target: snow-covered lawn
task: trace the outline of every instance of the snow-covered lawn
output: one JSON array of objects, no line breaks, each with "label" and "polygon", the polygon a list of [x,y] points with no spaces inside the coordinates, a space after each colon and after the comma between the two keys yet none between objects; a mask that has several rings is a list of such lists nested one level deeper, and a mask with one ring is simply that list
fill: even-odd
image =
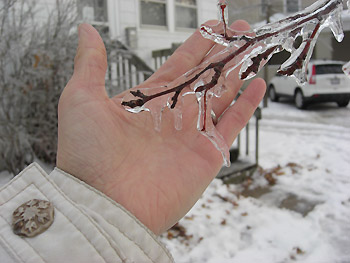
[{"label": "snow-covered lawn", "polygon": [[[253,180],[241,185],[225,185],[218,179],[214,180],[203,196],[185,218],[180,221],[177,228],[166,233],[161,238],[173,254],[176,262],[210,262],[214,263],[229,262],[249,263],[300,262],[321,263],[350,262],[350,106],[341,109],[331,103],[312,107],[306,111],[297,110],[291,103],[270,103],[268,108],[263,110],[263,117],[260,128],[260,163],[262,170],[253,176]],[[274,185],[270,185],[264,176],[277,180]]]},{"label": "snow-covered lawn", "polygon": [[[174,229],[164,234],[161,239],[167,246],[178,263],[192,262],[231,263],[268,263],[297,262],[320,263],[350,263],[350,106],[340,109],[334,104],[325,104],[313,107],[306,111],[297,110],[291,103],[270,103],[269,107],[263,110],[263,118],[260,123],[260,162],[261,170],[254,175],[252,180],[239,185],[225,185],[218,179],[214,180],[197,204]],[[0,185],[9,180],[10,174],[2,172],[0,176]],[[251,138],[254,138],[254,122],[251,122]],[[276,180],[274,185],[269,185],[265,177],[269,178],[271,183]],[[254,152],[250,149],[252,157]]]}]

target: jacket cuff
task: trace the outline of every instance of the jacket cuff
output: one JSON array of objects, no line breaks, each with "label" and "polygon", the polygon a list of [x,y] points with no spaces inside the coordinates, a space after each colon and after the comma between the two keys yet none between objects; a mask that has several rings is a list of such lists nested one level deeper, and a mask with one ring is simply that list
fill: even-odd
[{"label": "jacket cuff", "polygon": [[121,248],[125,255],[128,259],[132,258],[132,262],[140,262],[140,259],[145,260],[145,255],[152,262],[173,262],[172,256],[162,243],[158,239],[151,230],[145,226],[132,214],[119,204],[99,191],[82,181],[56,167],[50,177],[58,186],[72,201],[76,203],[100,225]]},{"label": "jacket cuff", "polygon": [[[5,262],[173,262],[169,253],[157,239],[152,232],[143,225],[132,215],[118,204],[100,192],[81,181],[57,168],[48,176],[38,165],[34,163],[25,169],[5,186],[0,189],[0,258],[5,258]],[[49,201],[54,207],[54,220],[51,226],[44,232],[34,237],[21,237],[13,233],[12,226],[12,215],[15,210],[24,203],[34,199]]]}]

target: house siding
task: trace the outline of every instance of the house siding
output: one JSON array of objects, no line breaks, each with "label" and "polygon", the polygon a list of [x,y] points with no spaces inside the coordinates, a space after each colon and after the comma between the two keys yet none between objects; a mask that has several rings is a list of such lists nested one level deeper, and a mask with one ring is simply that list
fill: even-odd
[{"label": "house siding", "polygon": [[[181,43],[191,35],[196,29],[179,29],[175,27],[175,0],[167,0],[167,27],[160,27],[144,26],[140,24],[140,7],[139,0],[106,0],[108,7],[108,21],[106,24],[109,28],[109,32],[112,39],[117,39],[126,44],[131,37],[126,34],[132,29],[133,34],[131,38],[132,43],[131,47],[135,53],[141,57],[145,62],[151,66],[153,66],[151,54],[153,50],[160,49],[170,48],[173,43]],[[198,25],[206,21],[214,18],[215,19],[217,15],[216,0],[197,0],[197,20]],[[38,13],[38,19],[46,20],[50,11],[54,8],[56,0],[37,0],[37,4],[40,9]]]},{"label": "house siding", "polygon": [[[151,55],[153,50],[170,48],[173,43],[180,43],[187,39],[196,29],[177,29],[175,25],[175,0],[170,0],[166,1],[167,5],[167,26],[161,27],[141,25],[140,18],[140,9],[139,0],[119,0],[119,9],[114,13],[120,15],[120,19],[116,19],[120,24],[115,28],[119,28],[118,32],[112,32],[112,37],[116,37],[124,42],[128,37],[126,34],[128,28],[133,28],[136,30],[136,34],[132,36],[134,43],[134,50],[148,65],[153,66],[152,57]],[[197,2],[198,25],[210,19],[216,18],[216,0],[202,0]]]}]

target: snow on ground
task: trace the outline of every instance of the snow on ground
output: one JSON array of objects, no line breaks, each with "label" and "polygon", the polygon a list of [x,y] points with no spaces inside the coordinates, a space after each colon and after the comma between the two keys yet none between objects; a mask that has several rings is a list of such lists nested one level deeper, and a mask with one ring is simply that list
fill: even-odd
[{"label": "snow on ground", "polygon": [[[5,185],[10,182],[14,175],[11,173],[7,171],[0,171],[0,187],[1,187]],[[41,168],[49,175],[54,168],[54,166],[50,165],[47,164],[43,162],[36,157],[34,158],[34,162],[38,163]]]},{"label": "snow on ground", "polygon": [[[269,107],[263,110],[263,118],[260,123],[260,170],[254,174],[253,178],[240,185],[225,185],[218,179],[214,180],[202,197],[188,214],[174,228],[163,235],[161,239],[167,246],[178,263],[197,262],[220,263],[251,263],[299,262],[312,263],[350,263],[350,106],[342,109],[331,103],[314,106],[306,111],[297,110],[290,102],[270,103]],[[0,176],[0,187],[12,176],[4,172]],[[254,138],[254,122],[251,122],[251,138]],[[52,167],[46,167],[49,173]],[[250,155],[254,156],[253,148]]]},{"label": "snow on ground", "polygon": [[342,109],[331,103],[314,106],[305,111],[297,110],[290,102],[270,103],[269,107],[263,110],[263,118],[260,123],[260,172],[255,173],[252,179],[240,185],[225,185],[218,179],[214,180],[202,197],[184,219],[174,228],[163,235],[160,239],[167,245],[177,262],[210,262],[214,263],[236,262],[243,263],[248,262],[271,263],[278,262],[343,263],[350,262],[350,106]]}]

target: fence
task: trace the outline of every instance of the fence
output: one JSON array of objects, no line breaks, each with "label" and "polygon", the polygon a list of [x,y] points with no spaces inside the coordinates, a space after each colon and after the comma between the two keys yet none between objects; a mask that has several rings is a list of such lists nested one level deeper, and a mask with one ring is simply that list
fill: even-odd
[{"label": "fence", "polygon": [[144,81],[152,75],[154,71],[146,63],[119,41],[113,41],[107,45],[106,44],[108,56],[108,71],[106,77],[108,84],[106,87],[107,91],[110,96],[113,96],[121,92],[138,85]]},{"label": "fence", "polygon": [[152,51],[152,56],[154,63],[155,70],[156,69],[157,69],[168,59],[181,44],[179,43],[174,43],[171,48],[165,49],[156,50]]},{"label": "fence", "polygon": [[[261,108],[258,107],[255,112],[254,115],[241,132],[236,139],[235,144],[231,147],[230,152],[230,159],[233,164],[229,167],[223,167],[219,173],[217,177],[221,179],[226,183],[239,183],[243,182],[246,178],[252,175],[258,167],[259,163],[259,122],[262,117]],[[251,137],[250,133],[255,133],[255,138],[253,146],[254,148],[252,151],[251,146]],[[251,131],[251,126],[255,127],[255,131]],[[255,120],[255,124],[256,125],[251,125],[251,122]],[[254,156],[248,156],[254,151]]]}]

